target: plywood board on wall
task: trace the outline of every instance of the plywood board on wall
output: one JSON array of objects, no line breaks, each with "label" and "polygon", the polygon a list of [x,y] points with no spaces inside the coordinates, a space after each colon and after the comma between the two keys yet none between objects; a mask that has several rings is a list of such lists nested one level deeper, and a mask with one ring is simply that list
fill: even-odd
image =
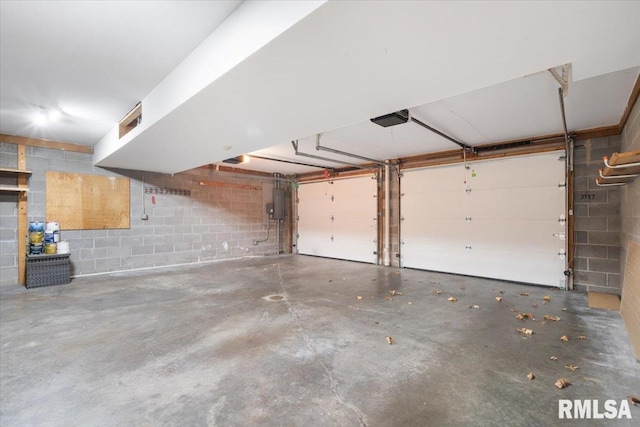
[{"label": "plywood board on wall", "polygon": [[130,182],[128,178],[108,177],[82,174],[48,171],[46,175],[46,221],[58,221],[62,230],[109,229],[115,229],[130,228]]},{"label": "plywood board on wall", "polygon": [[622,291],[621,312],[636,358],[640,361],[640,243],[631,241],[629,245]]}]

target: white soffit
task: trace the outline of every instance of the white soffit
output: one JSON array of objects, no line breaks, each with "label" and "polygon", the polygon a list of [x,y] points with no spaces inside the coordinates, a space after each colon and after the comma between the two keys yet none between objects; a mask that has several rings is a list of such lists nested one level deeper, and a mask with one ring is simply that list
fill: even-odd
[{"label": "white soffit", "polygon": [[[222,75],[218,72],[198,74],[209,84],[187,100],[170,91],[185,84],[177,75],[194,75],[200,62],[190,57],[165,81],[177,80],[165,90],[160,84],[143,102],[143,123],[119,141],[113,131],[97,145],[95,159],[99,165],[173,173],[332,129],[336,129],[409,106],[422,105],[507,81],[565,63],[573,63],[574,78],[584,79],[640,65],[640,2],[329,2],[322,5],[293,2],[273,3],[283,10],[266,16],[259,3],[244,3],[216,32],[228,38],[251,30],[251,23],[260,22],[259,15],[279,20],[277,24],[259,33],[264,39],[248,42],[244,55],[248,57]],[[479,143],[504,138],[474,124],[473,128]],[[211,44],[225,45],[234,41],[226,38]],[[226,64],[231,66],[242,54]]]}]

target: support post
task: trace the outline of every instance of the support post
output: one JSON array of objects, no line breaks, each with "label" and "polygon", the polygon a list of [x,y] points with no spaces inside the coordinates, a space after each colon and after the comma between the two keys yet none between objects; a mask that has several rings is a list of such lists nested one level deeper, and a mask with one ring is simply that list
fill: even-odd
[{"label": "support post", "polygon": [[[18,262],[18,284],[22,285],[26,285],[26,265],[27,229],[27,191],[20,191],[18,194],[18,244],[17,252]],[[26,146],[22,144],[18,144],[18,170],[26,170]],[[27,176],[23,174],[18,174],[18,187],[23,188],[27,188]]]}]

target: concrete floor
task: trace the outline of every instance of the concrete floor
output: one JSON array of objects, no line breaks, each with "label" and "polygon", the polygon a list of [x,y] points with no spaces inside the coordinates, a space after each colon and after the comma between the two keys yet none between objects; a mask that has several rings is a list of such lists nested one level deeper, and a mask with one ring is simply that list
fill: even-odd
[{"label": "concrete floor", "polygon": [[[555,425],[570,422],[558,420],[558,399],[625,399],[630,394],[640,394],[640,366],[634,358],[619,313],[587,308],[587,295],[488,280],[300,256],[285,256],[217,262],[196,267],[158,270],[78,279],[69,285],[27,290],[18,287],[4,290],[1,295],[0,424],[4,426],[247,426],[251,425],[296,426]],[[632,425],[640,419],[640,406],[631,407],[632,421],[614,420],[611,425]],[[573,384],[562,391],[553,385],[562,376]],[[534,313],[536,321],[515,319],[519,311]],[[543,314],[560,316],[560,322],[543,321]],[[528,337],[515,331],[524,326],[535,331]],[[403,293],[389,301],[384,298],[394,289]],[[285,296],[282,300],[270,301],[264,297],[274,294]],[[580,425],[602,425],[602,421],[580,421]],[[564,367],[566,363],[580,367],[574,372]],[[571,337],[567,344],[560,341],[562,334]],[[526,378],[528,371],[537,376],[532,382]],[[544,304],[543,295],[551,295],[551,302]],[[447,302],[449,295],[459,298],[457,302]],[[390,346],[384,337],[391,336],[395,342]]]}]

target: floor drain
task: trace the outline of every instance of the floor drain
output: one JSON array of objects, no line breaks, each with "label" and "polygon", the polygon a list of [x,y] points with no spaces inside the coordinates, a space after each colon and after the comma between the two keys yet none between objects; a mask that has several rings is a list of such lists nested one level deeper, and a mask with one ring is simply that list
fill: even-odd
[{"label": "floor drain", "polygon": [[279,301],[284,299],[284,296],[275,294],[277,295],[272,295],[265,297],[264,298],[270,301]]}]

